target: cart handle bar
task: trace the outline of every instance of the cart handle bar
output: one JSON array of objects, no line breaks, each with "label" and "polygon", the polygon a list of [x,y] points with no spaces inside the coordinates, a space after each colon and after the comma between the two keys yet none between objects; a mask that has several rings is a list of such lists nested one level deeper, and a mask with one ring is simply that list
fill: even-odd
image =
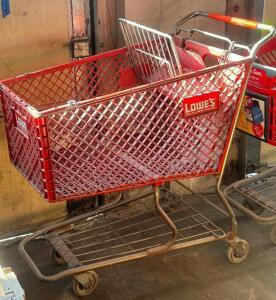
[{"label": "cart handle bar", "polygon": [[185,23],[193,18],[198,16],[202,16],[219,21],[230,24],[252,29],[262,30],[269,31],[269,33],[259,40],[259,41],[255,43],[250,52],[250,56],[254,56],[258,48],[268,40],[275,35],[276,31],[274,26],[269,25],[246,19],[228,16],[214,13],[210,13],[201,11],[195,11],[186,16],[179,21],[178,21],[173,30],[173,35],[179,34],[180,30],[179,28]]}]

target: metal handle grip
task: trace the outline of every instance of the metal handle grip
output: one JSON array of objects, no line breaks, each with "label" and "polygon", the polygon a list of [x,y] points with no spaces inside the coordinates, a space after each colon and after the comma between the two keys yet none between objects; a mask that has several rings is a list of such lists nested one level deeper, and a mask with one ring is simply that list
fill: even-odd
[{"label": "metal handle grip", "polygon": [[250,56],[254,56],[258,48],[268,40],[275,35],[275,27],[270,25],[268,25],[254,21],[223,15],[218,14],[214,13],[210,13],[201,11],[195,11],[186,16],[177,22],[173,30],[173,35],[179,34],[180,30],[180,27],[185,23],[195,17],[200,16],[207,17],[215,20],[234,25],[241,26],[247,28],[268,31],[269,33],[267,34],[254,44],[255,45],[251,48],[250,55]]}]

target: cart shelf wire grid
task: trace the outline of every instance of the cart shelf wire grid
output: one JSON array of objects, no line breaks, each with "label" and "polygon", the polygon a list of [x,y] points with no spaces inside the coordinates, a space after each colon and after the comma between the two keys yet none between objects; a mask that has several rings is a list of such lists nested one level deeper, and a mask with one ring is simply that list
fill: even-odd
[{"label": "cart shelf wire grid", "polygon": [[243,180],[239,183],[235,183],[226,189],[226,194],[228,198],[232,199],[253,211],[257,211],[257,210],[265,215],[269,215],[273,216],[276,215],[276,203],[275,199],[276,195],[276,166],[254,177],[252,177],[248,180]]},{"label": "cart shelf wire grid", "polygon": [[[109,212],[96,214],[86,219],[46,234],[47,239],[56,251],[60,252],[60,248],[64,244],[68,246],[67,252],[64,257],[67,258],[67,263],[72,266],[89,264],[126,255],[132,254],[162,245],[170,239],[171,231],[167,224],[165,223],[155,210],[153,203],[144,200],[140,200],[129,204]],[[215,239],[220,239],[225,237],[225,232],[186,202],[183,197],[164,188],[161,188],[161,203],[162,207],[174,223],[178,230],[177,243],[186,242],[211,236]]]},{"label": "cart shelf wire grid", "polygon": [[131,54],[131,58],[138,78],[140,82],[150,82],[153,80],[152,75],[153,72],[158,80],[176,76],[182,73],[182,70],[177,52],[172,36],[125,19],[119,19],[120,24],[126,44]]}]

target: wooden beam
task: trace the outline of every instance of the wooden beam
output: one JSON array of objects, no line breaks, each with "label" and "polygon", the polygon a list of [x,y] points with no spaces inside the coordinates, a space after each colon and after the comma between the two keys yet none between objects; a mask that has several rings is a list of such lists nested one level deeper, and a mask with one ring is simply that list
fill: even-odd
[{"label": "wooden beam", "polygon": [[96,49],[97,53],[101,52],[105,52],[112,49],[116,48],[117,44],[116,15],[116,2],[113,0],[106,0],[102,1],[98,1],[96,11],[97,18],[96,19],[96,36],[97,40],[96,45]]}]

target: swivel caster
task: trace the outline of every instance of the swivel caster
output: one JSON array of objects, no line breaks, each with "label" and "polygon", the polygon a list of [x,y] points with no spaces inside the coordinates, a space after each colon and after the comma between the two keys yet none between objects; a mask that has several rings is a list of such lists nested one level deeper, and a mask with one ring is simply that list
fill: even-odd
[{"label": "swivel caster", "polygon": [[237,240],[229,245],[227,251],[227,257],[230,262],[234,264],[240,263],[244,261],[247,257],[249,252],[249,245],[246,240],[238,239]]},{"label": "swivel caster", "polygon": [[99,278],[96,272],[92,271],[90,271],[85,274],[82,274],[87,276],[85,284],[81,284],[78,280],[74,278],[72,284],[72,289],[75,295],[82,297],[89,295],[93,292],[98,284],[99,280]]}]

